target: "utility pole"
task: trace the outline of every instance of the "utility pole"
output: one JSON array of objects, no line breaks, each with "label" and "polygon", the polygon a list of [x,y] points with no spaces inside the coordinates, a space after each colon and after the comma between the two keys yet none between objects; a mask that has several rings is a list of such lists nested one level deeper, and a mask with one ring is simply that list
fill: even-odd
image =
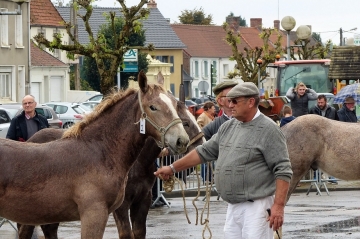
[{"label": "utility pole", "polygon": [[343,31],[341,27],[340,29],[340,46],[344,45],[343,44]]}]

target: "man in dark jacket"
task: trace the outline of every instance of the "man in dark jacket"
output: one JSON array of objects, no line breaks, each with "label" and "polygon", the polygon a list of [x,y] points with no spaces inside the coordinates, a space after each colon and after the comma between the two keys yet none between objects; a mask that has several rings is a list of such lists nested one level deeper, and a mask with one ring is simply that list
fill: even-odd
[{"label": "man in dark jacket", "polygon": [[357,118],[355,110],[355,101],[353,97],[347,97],[344,102],[343,105],[343,107],[339,110],[337,114],[340,121],[347,122],[357,122]]},{"label": "man in dark jacket", "polygon": [[[328,104],[327,103],[327,99],[325,95],[321,94],[317,96],[317,105],[310,109],[310,114],[317,114],[317,115],[325,117],[329,119],[335,120],[339,120],[336,109]],[[331,176],[329,176],[329,182],[333,184],[338,184],[335,178]],[[318,174],[315,170],[314,175],[314,177],[315,179]]]},{"label": "man in dark jacket", "polygon": [[6,136],[7,139],[10,139],[23,142],[28,140],[31,136],[41,129],[48,128],[49,126],[47,119],[41,115],[40,115],[35,111],[36,103],[34,96],[30,95],[26,95],[22,101],[23,112],[19,115],[13,118],[10,124],[10,126]]},{"label": "man in dark jacket", "polygon": [[338,120],[338,117],[336,109],[328,104],[327,103],[327,99],[325,95],[321,94],[322,95],[318,95],[317,100],[317,105],[311,108],[309,113],[311,114],[315,114],[326,117],[326,118],[334,120]]}]

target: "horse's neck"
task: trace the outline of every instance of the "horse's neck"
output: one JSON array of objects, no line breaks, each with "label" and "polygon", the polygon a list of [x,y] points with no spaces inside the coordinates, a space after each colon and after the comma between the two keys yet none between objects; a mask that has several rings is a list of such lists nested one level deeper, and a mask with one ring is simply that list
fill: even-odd
[{"label": "horse's neck", "polygon": [[81,135],[81,138],[85,141],[89,141],[91,142],[99,140],[99,144],[108,159],[119,160],[123,162],[127,162],[123,167],[126,169],[130,168],[144,146],[147,135],[140,134],[140,127],[138,123],[140,116],[140,109],[136,96],[135,101],[133,94],[125,99],[122,102],[115,105],[107,110],[95,121],[86,126]]}]

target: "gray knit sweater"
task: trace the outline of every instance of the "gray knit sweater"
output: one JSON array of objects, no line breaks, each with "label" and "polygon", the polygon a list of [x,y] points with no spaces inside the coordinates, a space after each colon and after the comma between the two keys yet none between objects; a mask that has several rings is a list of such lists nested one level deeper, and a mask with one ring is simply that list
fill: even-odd
[{"label": "gray knit sweater", "polygon": [[200,157],[203,162],[217,160],[215,170],[215,181],[217,189],[223,200],[232,203],[238,203],[250,200],[254,200],[268,196],[274,195],[276,187],[275,180],[280,179],[290,182],[292,175],[292,171],[287,149],[285,138],[280,129],[272,120],[262,114],[249,122],[243,123],[235,119],[229,120],[222,125],[217,133],[210,140],[199,146],[196,149]]}]

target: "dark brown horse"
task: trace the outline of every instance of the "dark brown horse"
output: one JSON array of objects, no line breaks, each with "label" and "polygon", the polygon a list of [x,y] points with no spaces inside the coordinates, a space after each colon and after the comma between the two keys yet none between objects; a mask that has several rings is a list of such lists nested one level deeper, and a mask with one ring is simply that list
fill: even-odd
[{"label": "dark brown horse", "polygon": [[[34,225],[70,221],[81,220],[81,238],[102,238],[109,214],[119,207],[123,201],[128,172],[142,149],[148,136],[154,137],[158,144],[165,144],[176,152],[184,152],[189,141],[188,136],[178,118],[175,107],[177,102],[170,98],[162,87],[155,85],[148,85],[145,74],[140,72],[138,79],[140,90],[129,89],[125,92],[119,92],[104,100],[93,113],[67,131],[62,139],[42,144],[26,143],[8,140],[0,139],[0,205],[0,216],[23,224]],[[139,119],[144,118],[146,123],[140,122],[145,129],[146,134],[140,134]]]},{"label": "dark brown horse", "polygon": [[[156,171],[155,161],[161,150],[153,139],[148,138],[141,152],[130,171],[128,175],[128,179],[125,191],[125,197],[123,202],[120,207],[113,212],[114,217],[116,222],[120,238],[145,238],[146,234],[146,219],[152,200],[152,195],[151,191],[156,178],[152,172]],[[195,118],[187,109],[184,103],[177,101],[177,112],[189,137],[192,139],[190,143],[187,152],[193,149],[198,145],[202,144],[205,140],[197,123]],[[38,132],[29,139],[28,142],[44,143],[60,139],[65,131],[60,129],[53,129],[49,128]],[[41,225],[44,234],[46,239],[57,239],[57,230],[59,223],[55,224]],[[19,233],[19,238],[24,239],[31,239],[34,228],[34,226],[22,225],[21,229]],[[129,218],[129,209],[130,211],[130,221]]]}]

